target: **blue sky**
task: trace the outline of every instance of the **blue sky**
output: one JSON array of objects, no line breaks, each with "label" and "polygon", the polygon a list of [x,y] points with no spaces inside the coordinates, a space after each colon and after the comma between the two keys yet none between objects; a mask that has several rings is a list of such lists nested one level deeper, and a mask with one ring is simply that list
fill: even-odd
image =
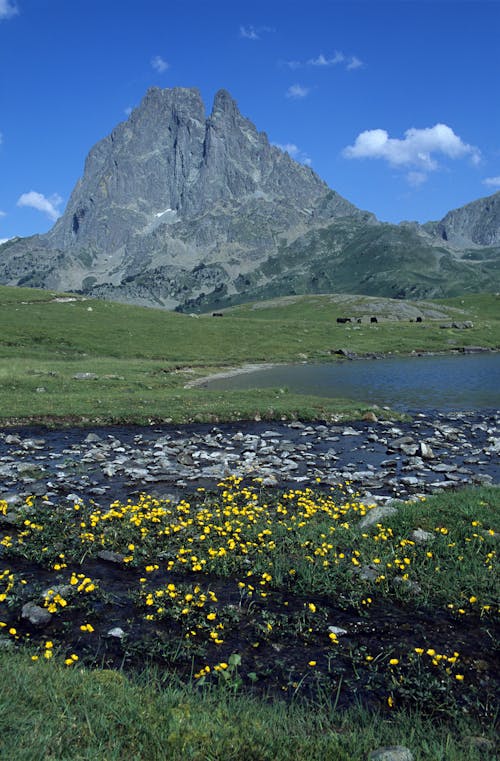
[{"label": "blue sky", "polygon": [[127,117],[127,110],[138,105],[148,87],[198,87],[209,112],[215,92],[222,87],[230,91],[243,113],[276,144],[286,147],[293,157],[309,164],[332,187],[350,201],[388,221],[439,219],[449,210],[500,189],[500,3],[495,0],[400,0],[389,2],[374,0],[286,0],[241,2],[217,0],[0,0],[0,239],[47,231],[65,206],[91,146]]}]

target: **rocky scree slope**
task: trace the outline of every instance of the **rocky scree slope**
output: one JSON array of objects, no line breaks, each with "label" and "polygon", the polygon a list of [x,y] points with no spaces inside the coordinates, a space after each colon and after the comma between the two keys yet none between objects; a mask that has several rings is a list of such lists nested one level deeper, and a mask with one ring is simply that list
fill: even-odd
[{"label": "rocky scree slope", "polygon": [[[442,223],[391,225],[379,223],[373,215],[358,209],[326,185],[311,169],[292,160],[289,155],[269,143],[267,136],[241,115],[233,98],[224,89],[217,93],[209,117],[197,89],[151,89],[128,119],[90,150],[82,177],[74,188],[64,214],[47,234],[9,241],[0,247],[0,282],[9,285],[24,285],[85,293],[115,300],[196,311],[254,299],[297,293],[341,291],[396,297],[436,296],[500,288],[498,203],[492,221],[487,203],[470,215],[462,214],[440,227]],[[487,236],[476,233],[486,227],[491,231]]]}]

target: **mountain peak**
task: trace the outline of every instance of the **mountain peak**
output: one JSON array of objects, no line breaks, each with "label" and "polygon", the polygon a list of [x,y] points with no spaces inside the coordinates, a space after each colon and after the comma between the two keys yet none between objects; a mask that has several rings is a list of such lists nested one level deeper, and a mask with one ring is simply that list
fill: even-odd
[{"label": "mountain peak", "polygon": [[239,111],[238,106],[236,102],[229,92],[225,89],[219,89],[216,93],[214,98],[213,107],[213,111]]},{"label": "mountain peak", "polygon": [[139,106],[131,113],[137,115],[145,112],[154,114],[159,118],[170,113],[187,113],[192,112],[198,119],[205,119],[205,108],[200,91],[196,88],[180,88],[182,87],[168,88],[150,87],[146,92]]},{"label": "mountain peak", "polygon": [[[473,267],[455,256],[442,235],[438,245],[417,226],[396,228],[378,223],[374,216],[359,210],[330,188],[311,170],[270,144],[266,135],[240,113],[237,103],[226,89],[217,91],[209,117],[198,88],[150,88],[129,117],[89,151],[82,178],[76,184],[65,211],[48,234],[4,244],[1,249],[0,282],[79,291],[103,298],[181,309],[193,309],[278,294],[341,291],[386,295],[441,295],[459,278],[491,288],[490,264],[474,261]],[[475,231],[498,239],[497,213],[490,212],[497,200],[496,195],[456,217],[445,218],[447,228],[465,236],[473,218]],[[419,256],[423,270],[434,272],[421,283],[415,283],[413,262]],[[412,264],[406,279],[401,265],[409,256]],[[443,247],[452,252],[442,258]],[[450,279],[450,269],[458,274]]]},{"label": "mountain peak", "polygon": [[448,212],[442,220],[434,225],[435,232],[444,240],[459,249],[477,246],[500,246],[500,191],[491,195],[478,199],[459,208]]}]

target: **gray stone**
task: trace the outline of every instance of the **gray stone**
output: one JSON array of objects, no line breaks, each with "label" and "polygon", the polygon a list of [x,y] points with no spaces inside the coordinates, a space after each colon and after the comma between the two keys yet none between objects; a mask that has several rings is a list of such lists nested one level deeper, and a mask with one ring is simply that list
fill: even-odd
[{"label": "gray stone", "polygon": [[67,498],[68,502],[79,503],[83,503],[83,499],[78,494],[74,493],[68,493]]},{"label": "gray stone", "polygon": [[103,440],[102,439],[98,434],[94,433],[90,433],[84,438],[85,443],[95,443],[100,442]]},{"label": "gray stone", "polygon": [[21,442],[22,448],[28,450],[42,450],[45,445],[45,440],[37,438],[38,439],[26,439]]},{"label": "gray stone", "polygon": [[352,569],[353,573],[357,575],[362,579],[366,581],[374,582],[378,577],[380,572],[372,566],[364,565],[359,567],[355,567]]},{"label": "gray stone", "polygon": [[410,749],[404,746],[387,746],[385,747],[381,747],[371,752],[368,757],[369,761],[414,761],[414,756]]},{"label": "gray stone", "polygon": [[455,481],[444,480],[442,481],[438,481],[432,482],[428,484],[433,490],[438,491],[456,488],[457,485]]},{"label": "gray stone", "polygon": [[107,562],[116,563],[122,563],[125,556],[122,554],[113,551],[107,550],[102,550],[97,553],[98,558]]},{"label": "gray stone", "polygon": [[73,374],[73,379],[78,380],[93,380],[98,379],[98,375],[94,373],[90,372],[81,372],[74,375]]},{"label": "gray stone", "polygon": [[191,467],[195,464],[195,462],[192,455],[188,452],[184,452],[180,454],[179,454],[177,458],[177,460],[180,464]]},{"label": "gray stone", "polygon": [[457,469],[457,466],[451,463],[436,463],[438,464],[433,464],[429,466],[434,472],[448,473],[453,471]]},{"label": "gray stone", "polygon": [[394,439],[389,442],[390,447],[394,449],[401,449],[402,446],[413,445],[415,444],[414,436],[410,435],[405,435]]},{"label": "gray stone", "polygon": [[493,483],[493,478],[491,475],[482,473],[477,473],[472,476],[471,481],[474,483],[488,485],[492,483]]},{"label": "gray stone", "polygon": [[125,633],[123,629],[119,627],[114,627],[107,632],[107,636],[119,639],[122,639],[125,635]]},{"label": "gray stone", "polygon": [[435,539],[435,535],[420,528],[415,530],[411,533],[411,537],[413,541],[420,544],[424,544],[430,542],[431,542]]},{"label": "gray stone", "polygon": [[381,522],[386,518],[396,514],[398,509],[389,505],[381,505],[370,510],[361,520],[358,525],[360,529],[364,529],[369,528]]},{"label": "gray stone", "polygon": [[420,480],[417,477],[413,476],[405,476],[400,479],[402,484],[406,486],[417,486],[420,484]]},{"label": "gray stone", "polygon": [[20,436],[11,434],[9,434],[5,436],[5,442],[10,445],[20,445],[22,440]]},{"label": "gray stone", "polygon": [[416,444],[400,444],[399,448],[403,453],[409,456],[414,456],[419,450],[418,445]]},{"label": "gray stone", "polygon": [[431,447],[427,444],[425,442],[421,442],[420,445],[420,454],[423,459],[433,459],[435,456],[433,451]]},{"label": "gray stone", "polygon": [[346,427],[342,432],[343,437],[344,436],[360,436],[361,432],[356,430],[351,427]]},{"label": "gray stone", "polygon": [[42,628],[49,624],[53,616],[47,609],[40,606],[33,602],[29,602],[23,605],[21,613],[21,617],[28,620],[33,626]]},{"label": "gray stone", "polygon": [[328,627],[328,632],[334,634],[338,636],[342,636],[348,634],[348,630],[347,630],[343,628],[331,625],[329,626]]}]

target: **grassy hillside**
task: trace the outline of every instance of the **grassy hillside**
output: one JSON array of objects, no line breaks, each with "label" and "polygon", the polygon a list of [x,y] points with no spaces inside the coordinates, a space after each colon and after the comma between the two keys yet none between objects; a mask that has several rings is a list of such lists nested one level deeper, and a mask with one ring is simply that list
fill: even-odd
[{"label": "grassy hillside", "polygon": [[[0,287],[0,380],[2,384],[0,420],[68,418],[73,421],[146,421],[150,419],[195,420],[233,419],[239,417],[297,415],[304,417],[322,417],[337,413],[361,414],[351,403],[280,393],[275,390],[222,393],[183,388],[187,381],[230,366],[252,363],[305,360],[332,361],[338,348],[355,352],[402,352],[440,350],[473,345],[500,346],[500,301],[493,295],[473,296],[441,302],[405,302],[376,298],[339,295],[292,297],[227,310],[222,318],[183,315],[165,311],[61,295],[36,289]],[[442,328],[445,323],[473,321],[470,329]],[[336,319],[341,315],[363,320],[360,324],[338,325]],[[80,373],[95,373],[96,379],[74,379]],[[368,322],[376,314],[378,324]],[[411,321],[422,315],[422,323]]]},{"label": "grassy hillside", "polygon": [[500,249],[494,247],[467,251],[459,253],[419,235],[411,224],[397,226],[387,224],[371,225],[362,220],[355,221],[351,218],[340,218],[327,227],[310,231],[292,242],[282,241],[276,254],[270,257],[255,270],[239,277],[235,283],[238,293],[228,293],[225,286],[205,293],[178,308],[182,311],[217,308],[293,294],[361,293],[369,295],[405,299],[451,297],[464,293],[494,292],[500,289]]}]

